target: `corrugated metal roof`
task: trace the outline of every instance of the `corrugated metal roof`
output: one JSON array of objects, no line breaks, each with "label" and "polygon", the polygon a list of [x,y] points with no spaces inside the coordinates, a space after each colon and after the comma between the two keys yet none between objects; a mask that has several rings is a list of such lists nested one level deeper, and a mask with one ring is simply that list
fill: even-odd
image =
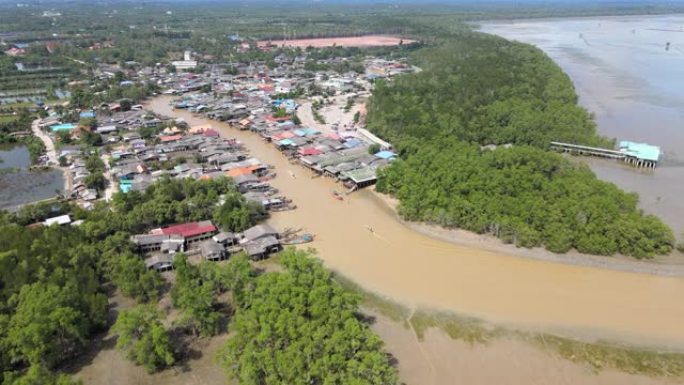
[{"label": "corrugated metal roof", "polygon": [[659,146],[652,145],[644,143],[640,143],[628,141],[621,141],[619,144],[620,152],[624,153],[628,155],[633,156],[639,159],[658,162],[661,154],[661,150]]}]

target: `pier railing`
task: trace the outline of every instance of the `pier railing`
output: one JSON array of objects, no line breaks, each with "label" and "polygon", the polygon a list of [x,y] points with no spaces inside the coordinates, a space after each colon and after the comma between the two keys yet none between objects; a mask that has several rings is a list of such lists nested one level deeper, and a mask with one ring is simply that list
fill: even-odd
[{"label": "pier railing", "polygon": [[632,155],[620,151],[595,147],[573,144],[553,141],[555,142],[550,142],[551,149],[561,152],[568,153],[575,155],[596,156],[605,158],[621,160],[637,167],[642,167],[655,168],[658,162],[638,158]]}]

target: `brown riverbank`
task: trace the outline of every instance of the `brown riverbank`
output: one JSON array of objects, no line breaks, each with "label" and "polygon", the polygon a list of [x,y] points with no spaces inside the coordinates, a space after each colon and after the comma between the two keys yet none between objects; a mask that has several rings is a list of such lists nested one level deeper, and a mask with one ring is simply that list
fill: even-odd
[{"label": "brown riverbank", "polygon": [[[684,329],[680,327],[684,314],[684,304],[678,298],[684,294],[684,279],[595,268],[521,258],[511,258],[511,253],[452,243],[429,237],[406,227],[396,217],[371,191],[359,191],[341,202],[332,197],[331,191],[339,186],[329,179],[321,178],[312,179],[309,172],[298,166],[289,164],[279,151],[252,133],[235,130],[225,124],[200,118],[184,111],[173,111],[169,105],[172,98],[160,97],[151,101],[147,106],[160,114],[181,117],[191,124],[211,124],[225,136],[234,137],[243,142],[254,155],[275,166],[281,176],[272,181],[273,185],[299,205],[297,210],[275,214],[271,222],[280,227],[304,227],[317,236],[314,246],[328,267],[355,281],[366,289],[386,296],[409,307],[419,306],[464,314],[521,329],[545,331],[564,335],[624,341],[651,346],[665,346],[684,349]],[[366,226],[373,226],[374,232],[369,232]]]},{"label": "brown riverbank", "polygon": [[443,241],[490,251],[503,253],[517,257],[596,268],[644,274],[649,274],[673,277],[684,277],[684,258],[678,250],[667,256],[659,256],[652,260],[637,260],[631,257],[619,255],[611,256],[600,256],[583,254],[573,250],[567,253],[559,254],[551,252],[542,248],[521,248],[511,244],[505,244],[496,237],[484,234],[477,234],[469,231],[458,229],[450,229],[426,223],[404,221],[396,212],[399,201],[387,195],[375,192],[377,199],[391,209],[396,218],[409,228],[426,236]]}]

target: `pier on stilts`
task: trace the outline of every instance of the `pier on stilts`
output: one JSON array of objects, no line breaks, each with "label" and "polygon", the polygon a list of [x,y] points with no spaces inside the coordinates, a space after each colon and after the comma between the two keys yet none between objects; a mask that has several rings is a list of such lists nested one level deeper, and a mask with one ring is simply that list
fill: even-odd
[{"label": "pier on stilts", "polygon": [[619,160],[639,168],[655,168],[659,162],[660,154],[660,147],[651,145],[626,141],[619,142],[619,150],[601,148],[553,141],[550,144],[551,149],[559,152],[568,153],[573,155],[594,156],[603,158]]}]

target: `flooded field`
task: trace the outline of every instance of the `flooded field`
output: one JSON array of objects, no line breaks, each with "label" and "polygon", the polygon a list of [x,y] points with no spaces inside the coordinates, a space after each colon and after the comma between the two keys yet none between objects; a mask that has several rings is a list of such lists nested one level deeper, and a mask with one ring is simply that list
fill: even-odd
[{"label": "flooded field", "polygon": [[684,351],[684,304],[680,299],[684,294],[684,279],[584,267],[526,259],[434,239],[411,230],[399,221],[392,210],[371,191],[367,190],[352,194],[343,201],[333,199],[332,190],[340,187],[329,179],[317,178],[300,166],[289,164],[282,154],[255,134],[234,129],[225,124],[196,117],[185,111],[173,111],[169,105],[172,98],[159,96],[148,104],[148,108],[168,116],[182,117],[191,125],[210,124],[225,136],[238,138],[262,161],[274,165],[279,176],[271,183],[298,206],[297,210],[275,214],[272,220],[279,227],[301,227],[316,234],[315,246],[326,265],[370,290],[389,297],[407,306],[419,306],[451,311],[529,330],[540,330],[589,339],[618,340],[650,346],[665,346]]},{"label": "flooded field", "polygon": [[614,183],[626,190],[639,193],[642,207],[648,212],[657,215],[673,228],[677,237],[683,240],[684,226],[684,163],[684,91],[682,83],[684,56],[684,15],[666,15],[662,16],[644,16],[523,21],[484,24],[480,30],[510,39],[533,44],[544,50],[572,79],[580,96],[580,103],[595,114],[599,133],[622,140],[641,141],[660,146],[664,152],[662,163],[655,171],[638,171],[610,161],[589,161],[590,165],[600,178]]},{"label": "flooded field", "polygon": [[30,171],[29,168],[31,163],[29,152],[25,146],[15,146],[13,147],[0,147],[0,182],[0,209],[11,209],[23,204],[54,197],[57,191],[61,191],[64,187],[63,174],[60,170]]}]

